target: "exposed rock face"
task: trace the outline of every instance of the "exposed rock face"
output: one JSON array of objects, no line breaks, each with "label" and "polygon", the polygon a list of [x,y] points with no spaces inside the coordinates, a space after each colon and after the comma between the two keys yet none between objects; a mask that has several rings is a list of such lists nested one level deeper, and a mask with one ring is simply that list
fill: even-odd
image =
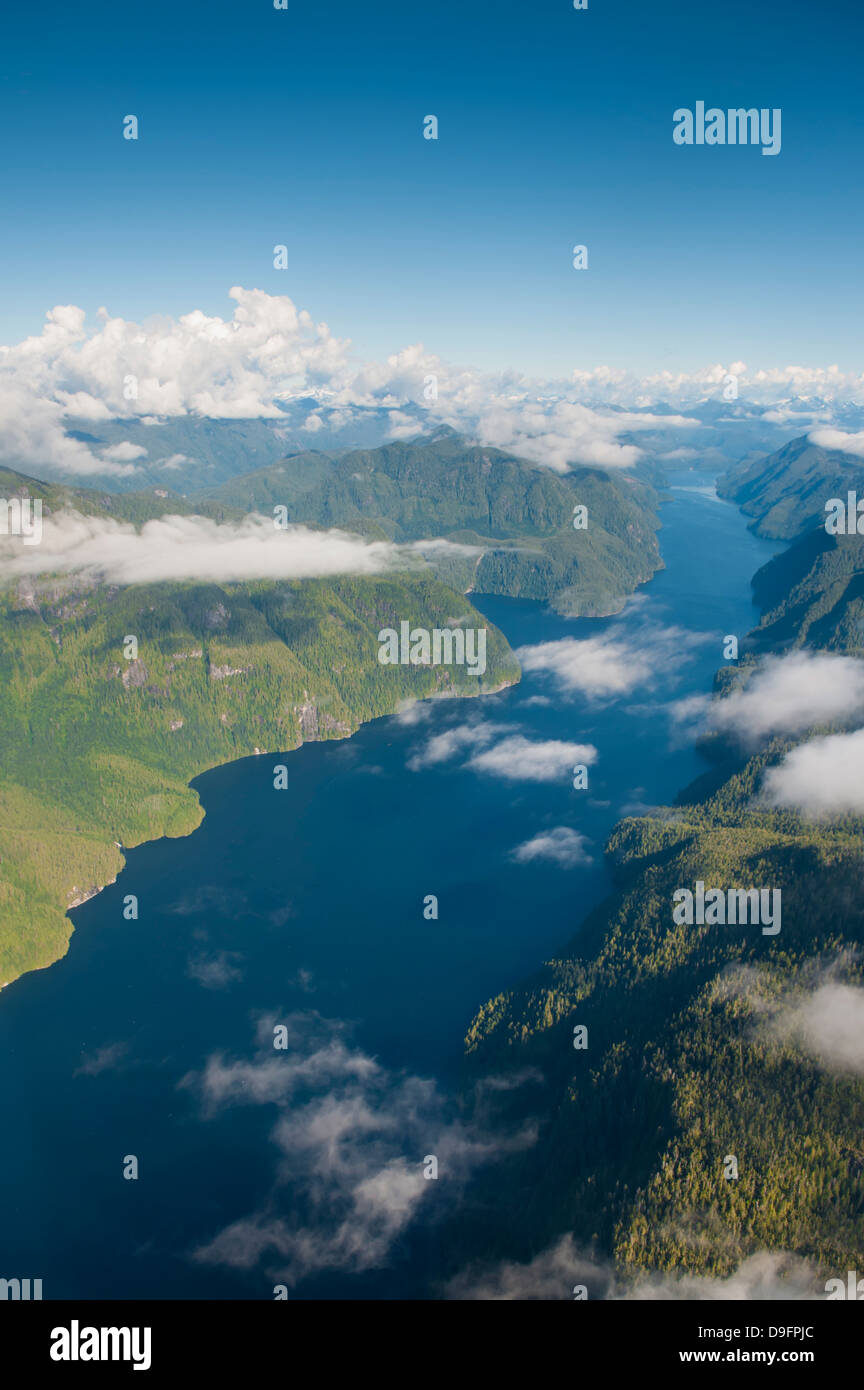
[{"label": "exposed rock face", "polygon": [[230,613],[227,607],[220,601],[211,609],[205,615],[204,622],[207,629],[212,630],[225,626],[230,617]]},{"label": "exposed rock face", "polygon": [[351,733],[351,726],[345,722],[336,719],[324,712],[320,711],[315,701],[308,701],[302,705],[295,707],[295,713],[299,721],[302,740],[307,741],[313,741],[319,739],[327,732]]},{"label": "exposed rock face", "polygon": [[124,688],[142,688],[148,680],[148,670],[142,661],[135,659],[128,664],[121,677]]},{"label": "exposed rock face", "polygon": [[21,578],[18,583],[15,590],[16,602],[21,609],[28,609],[37,612],[39,611],[38,606],[35,600],[35,593],[32,582],[28,579]]},{"label": "exposed rock face", "polygon": [[220,680],[237,675],[244,674],[254,669],[250,666],[239,668],[233,668],[226,664],[226,665],[211,666],[209,672],[211,680]]}]

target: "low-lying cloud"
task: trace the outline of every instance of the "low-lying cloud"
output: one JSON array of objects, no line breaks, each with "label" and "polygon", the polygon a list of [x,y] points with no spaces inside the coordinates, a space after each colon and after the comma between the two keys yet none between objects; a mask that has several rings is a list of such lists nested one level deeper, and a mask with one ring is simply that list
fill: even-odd
[{"label": "low-lying cloud", "polygon": [[791,750],[778,765],[767,770],[762,785],[762,795],[769,805],[797,810],[809,818],[820,819],[839,814],[864,814],[864,728],[852,732],[816,738]]},{"label": "low-lying cloud", "polygon": [[821,428],[810,432],[808,438],[811,443],[826,449],[838,451],[860,458],[864,458],[864,431],[849,433],[835,428]]},{"label": "low-lying cloud", "polygon": [[582,639],[570,637],[520,647],[516,653],[524,671],[545,674],[565,693],[599,701],[609,700],[632,693],[637,687],[651,685],[662,673],[667,675],[708,639],[702,634],[675,627],[663,627],[651,622],[645,622],[633,630],[613,631]]},{"label": "low-lying cloud", "polygon": [[689,726],[694,735],[715,732],[734,737],[745,746],[754,747],[771,736],[800,734],[813,727],[846,721],[864,712],[864,662],[852,657],[802,650],[780,657],[770,657],[726,697],[714,699],[700,695],[677,703],[670,708],[676,720]]},{"label": "low-lying cloud", "polygon": [[507,1259],[492,1265],[475,1265],[448,1282],[445,1292],[449,1299],[492,1301],[571,1301],[575,1298],[615,1301],[786,1301],[813,1300],[826,1297],[815,1268],[805,1260],[785,1252],[762,1251],[747,1258],[728,1276],[647,1273],[627,1281],[613,1267],[578,1249],[571,1234],[566,1234],[526,1263]]},{"label": "low-lying cloud", "polygon": [[413,753],[408,762],[408,768],[416,771],[450,762],[461,756],[463,766],[511,781],[553,782],[563,778],[577,765],[592,766],[599,756],[595,746],[558,740],[532,740],[513,730],[515,726],[487,721],[457,725],[431,737]]},{"label": "low-lying cloud", "polygon": [[82,515],[74,511],[59,513],[44,520],[41,544],[25,547],[14,537],[0,537],[0,581],[43,573],[78,574],[94,580],[126,585],[167,581],[238,582],[249,580],[310,578],[342,574],[372,574],[421,562],[423,544],[400,546],[381,541],[368,541],[339,530],[317,531],[299,525],[277,530],[271,518],[252,515],[239,522],[219,523],[207,517],[170,515],[147,521],[141,528],[109,518]]},{"label": "low-lying cloud", "polygon": [[511,851],[511,857],[518,863],[531,863],[539,860],[552,862],[562,868],[567,869],[589,864],[593,862],[587,848],[590,842],[585,835],[570,827],[560,826],[549,830],[540,832]]},{"label": "low-lying cloud", "polygon": [[[220,1113],[232,1105],[273,1105],[276,1119],[271,1134],[276,1166],[270,1195],[260,1208],[231,1222],[191,1255],[195,1261],[248,1271],[261,1269],[274,1282],[293,1287],[304,1279],[329,1270],[355,1274],[387,1265],[396,1243],[423,1211],[431,1219],[451,1213],[462,1187],[477,1167],[533,1143],[535,1135],[529,1127],[496,1138],[456,1117],[433,1080],[390,1070],[351,1043],[345,1025],[313,1013],[294,1013],[282,1021],[276,1016],[261,1016],[257,1029],[258,1048],[251,1060],[211,1056],[202,1072],[185,1076],[180,1086],[198,1096],[205,1116]],[[285,1027],[285,1048],[273,1048],[274,1027]],[[438,1179],[423,1176],[430,1155],[437,1160]]]}]

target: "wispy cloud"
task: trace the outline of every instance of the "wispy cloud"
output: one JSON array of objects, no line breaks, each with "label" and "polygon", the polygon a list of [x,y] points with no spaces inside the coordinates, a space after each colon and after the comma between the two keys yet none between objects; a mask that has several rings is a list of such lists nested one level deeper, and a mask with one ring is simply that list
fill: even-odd
[{"label": "wispy cloud", "polygon": [[582,695],[591,700],[607,701],[629,694],[639,687],[649,685],[662,675],[667,676],[691,656],[695,649],[710,639],[705,635],[674,626],[665,627],[651,622],[643,622],[630,631],[614,629],[596,636],[581,639],[569,637],[521,647],[516,653],[524,671],[549,675],[561,691],[569,695]]},{"label": "wispy cloud", "polygon": [[73,1074],[76,1076],[81,1075],[96,1076],[104,1072],[118,1069],[128,1054],[129,1046],[126,1042],[118,1042],[101,1047],[90,1053],[85,1053],[82,1061]]},{"label": "wispy cloud", "polygon": [[855,953],[845,949],[830,960],[815,958],[803,962],[794,978],[777,979],[773,972],[747,967],[731,968],[714,984],[718,997],[744,999],[750,1008],[755,1036],[762,1042],[793,1047],[811,1058],[824,1070],[838,1074],[864,1075],[864,989],[851,969],[856,963]]},{"label": "wispy cloud", "polygon": [[344,574],[369,574],[420,563],[417,546],[395,546],[385,542],[368,542],[339,530],[315,531],[299,525],[283,530],[274,528],[273,519],[253,515],[238,523],[218,523],[206,517],[170,515],[146,522],[141,528],[112,519],[64,512],[44,520],[42,540],[38,546],[21,546],[13,536],[0,536],[0,580],[44,573],[79,574],[97,580],[121,584],[192,580],[225,582],[261,579],[289,579]]},{"label": "wispy cloud", "polygon": [[242,954],[234,951],[220,951],[211,953],[202,952],[191,957],[187,963],[187,975],[204,987],[210,989],[224,989],[243,978],[243,972],[239,964],[243,959]]},{"label": "wispy cloud", "polygon": [[[258,1050],[250,1060],[209,1057],[203,1072],[185,1077],[180,1085],[198,1094],[206,1116],[237,1104],[274,1105],[277,1118],[271,1135],[276,1163],[272,1192],[260,1209],[232,1221],[192,1255],[198,1261],[247,1270],[261,1266],[273,1280],[290,1286],[325,1270],[357,1273],[387,1264],[399,1238],[424,1210],[431,1219],[450,1211],[465,1181],[478,1166],[534,1142],[532,1128],[494,1137],[456,1117],[433,1080],[390,1070],[351,1043],[345,1025],[311,1013],[292,1014],[285,1019],[287,1047],[275,1050],[272,1030],[281,1023],[277,1016],[261,1016],[258,1026]],[[438,1179],[423,1176],[427,1158],[437,1159]]]},{"label": "wispy cloud", "polygon": [[669,708],[676,721],[689,726],[693,734],[717,732],[734,737],[746,746],[753,747],[773,735],[802,733],[811,727],[845,721],[864,711],[864,663],[856,658],[802,650],[780,657],[770,657],[750,673],[744,672],[745,681],[724,698],[694,697],[676,703]]},{"label": "wispy cloud", "polygon": [[593,765],[599,756],[594,745],[557,740],[532,740],[515,731],[513,725],[482,721],[464,723],[432,736],[410,756],[408,767],[414,771],[450,762],[460,756],[465,767],[512,781],[552,782],[564,777],[576,764]]},{"label": "wispy cloud", "polygon": [[729,1276],[707,1276],[688,1274],[642,1274],[628,1281],[611,1266],[579,1250],[571,1234],[566,1234],[526,1263],[509,1260],[469,1268],[448,1283],[445,1292],[449,1299],[495,1301],[572,1301],[576,1296],[596,1300],[625,1301],[782,1301],[814,1300],[826,1296],[815,1268],[805,1260],[785,1252],[762,1251],[747,1258]]},{"label": "wispy cloud", "polygon": [[593,862],[586,848],[591,843],[586,836],[570,827],[560,826],[549,830],[540,832],[511,851],[511,856],[517,863],[528,863],[540,860],[550,861],[565,869],[589,864]]}]

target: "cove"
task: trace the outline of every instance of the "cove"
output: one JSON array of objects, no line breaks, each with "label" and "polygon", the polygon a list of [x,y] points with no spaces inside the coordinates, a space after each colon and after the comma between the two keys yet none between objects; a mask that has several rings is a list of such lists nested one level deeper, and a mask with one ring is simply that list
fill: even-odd
[{"label": "cove", "polygon": [[[44,1298],[272,1298],[259,1264],[190,1259],[228,1225],[271,1204],[274,1165],[273,1128],[327,1093],[326,1060],[337,1054],[369,1059],[387,1080],[363,1096],[404,1096],[401,1078],[430,1078],[444,1097],[452,1087],[466,1028],[479,1005],[528,974],[574,934],[585,915],[610,889],[601,848],[615,821],[646,806],[667,803],[705,767],[692,745],[671,742],[663,709],[670,701],[709,691],[727,633],[743,637],[757,619],[750,598],[750,577],[779,547],[752,536],[738,510],[717,498],[710,478],[690,472],[672,480],[660,538],[665,567],[616,618],[564,620],[535,603],[473,595],[475,604],[516,646],[609,635],[649,653],[650,672],[623,695],[600,702],[565,693],[546,673],[527,671],[520,684],[482,700],[434,701],[419,716],[376,720],[342,743],[308,744],[284,757],[289,789],[274,792],[271,757],[248,758],[207,773],[196,782],[207,816],[193,835],[134,848],[118,881],[76,910],[69,954],[50,968],[16,980],[0,997],[3,1223],[0,1232],[0,1273],[43,1280]],[[531,741],[562,740],[597,747],[587,791],[575,791],[570,777],[539,783],[478,770],[462,755],[424,764],[423,748],[479,719],[512,728]],[[425,1297],[429,1247],[422,1236],[399,1243],[377,1268],[357,1271],[335,1257],[289,1291],[291,1297]],[[307,1021],[292,1027],[323,1030],[317,1063],[282,1109],[250,1100],[264,1073],[244,1073],[257,1029],[289,1017]],[[566,869],[547,858],[520,860],[513,852],[537,836],[563,825],[582,835],[588,860]],[[298,1187],[280,1220],[326,1224],[326,1212]],[[204,1112],[194,1083],[210,1066],[214,1089],[234,1087],[233,1103]],[[139,920],[124,921],[122,903],[128,893],[139,899]],[[121,1177],[126,1155],[139,1158],[139,1179]],[[438,897],[438,920],[424,919],[424,898]],[[409,1141],[419,1163],[427,1152],[422,1131]]]}]

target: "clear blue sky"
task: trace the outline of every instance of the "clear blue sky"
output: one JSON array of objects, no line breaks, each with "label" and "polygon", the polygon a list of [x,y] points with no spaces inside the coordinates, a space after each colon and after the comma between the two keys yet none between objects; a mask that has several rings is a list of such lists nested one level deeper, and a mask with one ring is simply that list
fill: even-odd
[{"label": "clear blue sky", "polygon": [[[289,295],[367,355],[381,355],[418,339],[450,360],[554,374],[603,362],[636,369],[693,368],[708,361],[864,365],[861,341],[864,220],[861,66],[864,10],[859,0],[591,0],[583,13],[566,0],[292,0],[279,12],[270,0],[37,3],[19,1],[0,31],[0,174],[4,205],[0,237],[4,276],[0,342],[38,331],[46,307],[70,302],[132,318],[191,310],[231,314],[227,291],[233,283]],[[778,158],[763,157],[758,148],[679,148],[672,143],[672,111],[700,100],[718,106],[782,107],[784,144]],[[591,264],[586,274],[571,269],[570,247],[586,242]],[[422,139],[422,118],[433,112],[441,123],[438,143]],[[121,139],[122,116],[140,118],[138,143]],[[289,270],[271,268],[275,243],[289,246]]]}]

